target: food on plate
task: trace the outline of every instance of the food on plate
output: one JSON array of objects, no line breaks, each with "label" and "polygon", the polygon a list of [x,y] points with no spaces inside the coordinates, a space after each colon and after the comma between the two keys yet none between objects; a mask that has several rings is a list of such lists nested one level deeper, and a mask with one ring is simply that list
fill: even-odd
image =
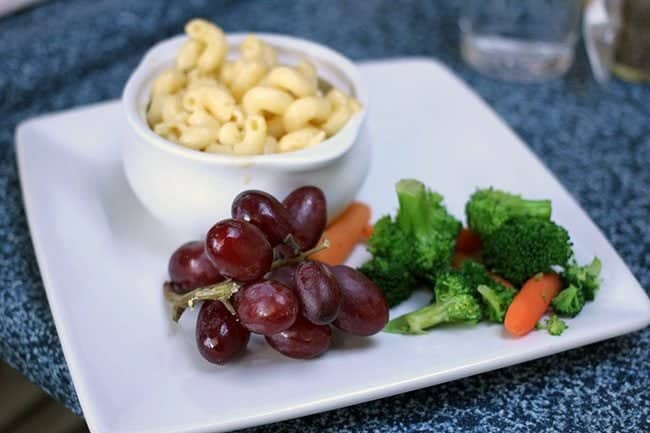
[{"label": "food on plate", "polygon": [[545,320],[544,324],[539,323],[534,327],[538,330],[546,329],[550,335],[558,336],[562,334],[568,327],[565,321],[559,318],[556,314],[552,314],[550,317]]},{"label": "food on plate", "polygon": [[549,270],[554,266],[565,267],[573,255],[571,242],[567,231],[552,221],[534,217],[516,217],[508,221],[490,235],[484,238],[483,245],[483,261],[488,268],[517,286],[522,284],[533,275]]},{"label": "food on plate", "polygon": [[574,317],[581,312],[586,301],[591,301],[595,299],[595,295],[600,286],[599,277],[601,269],[601,263],[598,258],[594,258],[590,264],[584,266],[580,266],[573,260],[562,274],[563,280],[567,286],[553,299],[552,304],[554,311],[566,317]]},{"label": "food on plate", "polygon": [[277,199],[269,194],[262,191],[251,190],[241,193],[234,199],[231,210],[233,218],[251,223],[258,227],[266,236],[271,245],[275,246],[285,241],[292,231],[289,212]]},{"label": "food on plate", "polygon": [[293,325],[298,315],[299,309],[298,299],[294,291],[290,288],[274,280],[265,280],[241,288],[236,302],[236,310],[238,319],[243,326],[252,332],[264,335],[272,335],[286,330]]},{"label": "food on plate", "polygon": [[390,306],[396,305],[409,297],[419,284],[433,284],[438,273],[449,268],[452,262],[456,243],[456,239],[461,228],[461,223],[448,212],[442,203],[443,197],[428,189],[419,181],[408,179],[397,182],[396,188],[399,204],[397,215],[394,219],[388,215],[381,218],[375,223],[372,236],[368,240],[368,251],[373,255],[372,259],[361,267],[359,270],[382,289]]},{"label": "food on plate", "polygon": [[456,252],[460,252],[465,255],[470,256],[480,252],[482,247],[482,243],[480,238],[475,232],[468,228],[462,228],[457,238],[456,243]]},{"label": "food on plate", "polygon": [[340,312],[333,323],[335,327],[351,334],[362,336],[370,336],[380,331],[388,321],[388,306],[380,289],[370,280],[355,269],[345,265],[339,265],[331,269],[340,287],[343,300]]},{"label": "food on plate", "polygon": [[334,87],[320,88],[316,67],[305,58],[293,66],[280,64],[275,48],[253,35],[247,36],[239,47],[239,58],[228,57],[229,46],[223,31],[217,26],[203,19],[192,19],[184,27],[188,38],[177,53],[175,65],[158,76],[152,86],[150,103],[147,110],[147,121],[151,129],[162,137],[180,145],[204,152],[242,155],[265,154],[296,151],[315,145],[336,134],[361,108],[359,101]]},{"label": "food on plate", "polygon": [[328,265],[313,260],[317,254],[314,254],[311,260],[300,263],[295,270],[294,276],[295,286],[295,291],[299,299],[302,312],[304,316],[311,322],[315,324],[322,325],[328,324],[335,320],[340,312],[343,300],[340,288],[334,275]]},{"label": "food on plate", "polygon": [[245,282],[259,280],[269,271],[273,258],[273,250],[265,234],[255,225],[243,220],[228,219],[217,222],[206,234],[205,249],[208,258],[223,277]]},{"label": "food on plate", "polygon": [[193,241],[182,245],[174,252],[170,258],[168,266],[168,271],[170,278],[174,283],[172,287],[176,293],[185,293],[196,288],[218,283],[225,279],[214,266],[205,253],[205,245],[203,241]]},{"label": "food on plate", "polygon": [[354,248],[359,242],[368,238],[367,234],[371,213],[370,208],[365,204],[358,202],[354,202],[333,222],[328,226],[324,233],[324,237],[329,241],[330,245],[328,248],[315,254],[312,258],[332,266],[343,264],[349,256]]},{"label": "food on plate", "polygon": [[545,313],[551,303],[552,299],[558,294],[563,284],[559,275],[550,271],[549,273],[541,273],[532,277],[524,283],[512,301],[505,315],[504,326],[509,333],[514,336],[521,336],[530,332]]},{"label": "food on plate", "polygon": [[[515,337],[530,333],[549,308],[559,316],[574,317],[581,311],[586,300],[593,300],[600,285],[601,263],[596,257],[590,265],[581,266],[576,263],[570,239],[566,230],[551,220],[551,203],[547,200],[531,200],[493,188],[476,190],[465,207],[470,227],[461,230],[460,225],[441,205],[442,198],[416,180],[401,180],[396,184],[399,206],[396,219],[386,216],[378,220],[368,241],[368,249],[373,258],[359,268],[380,287],[391,306],[406,300],[417,287],[427,286],[432,288],[432,301],[429,305],[391,320],[385,328],[387,332],[403,334],[420,334],[440,324],[490,322],[503,323],[506,330]],[[566,326],[559,318],[552,318],[548,323],[549,334],[559,335]],[[434,210],[427,215],[422,209]]]},{"label": "food on plate", "polygon": [[289,357],[299,359],[309,359],[314,358],[322,354],[329,349],[333,336],[330,326],[315,324],[299,316],[291,327],[283,332],[266,336],[265,338],[269,345],[279,352]]},{"label": "food on plate", "polygon": [[244,351],[249,341],[250,332],[244,327],[238,321],[220,301],[207,301],[202,304],[196,324],[196,341],[199,351],[204,358],[213,363],[220,364],[224,364]]},{"label": "food on plate", "polygon": [[208,231],[205,242],[193,242],[182,245],[171,255],[169,265],[170,281],[164,284],[164,297],[172,305],[172,319],[178,321],[186,309],[202,303],[196,326],[196,341],[201,355],[211,363],[225,364],[245,350],[251,333],[263,335],[270,346],[286,356],[303,359],[319,356],[329,348],[333,337],[331,325],[350,334],[368,336],[378,332],[388,323],[388,307],[380,289],[355,269],[344,266],[331,267],[313,259],[316,253],[328,247],[327,239],[316,245],[321,238],[327,221],[325,196],[319,188],[306,185],[290,193],[283,202],[262,191],[244,191],[236,197],[232,205],[232,218],[219,221]]},{"label": "food on plate", "polygon": [[293,225],[293,235],[296,241],[302,250],[306,250],[315,247],[320,239],[327,223],[327,212],[326,199],[323,191],[316,187],[312,186],[303,186],[291,192],[282,202],[288,211]]},{"label": "food on plate", "polygon": [[466,212],[468,227],[481,238],[489,235],[500,227],[505,222],[515,217],[538,217],[548,220],[551,216],[552,209],[550,200],[531,200],[525,199],[520,196],[491,188],[486,189],[479,189],[472,195],[466,205]]},{"label": "food on plate", "polygon": [[595,299],[595,296],[600,287],[600,273],[602,268],[602,264],[598,258],[594,258],[590,264],[583,266],[579,266],[573,259],[563,273],[562,276],[568,284],[578,287],[583,293],[586,300],[591,301]]}]

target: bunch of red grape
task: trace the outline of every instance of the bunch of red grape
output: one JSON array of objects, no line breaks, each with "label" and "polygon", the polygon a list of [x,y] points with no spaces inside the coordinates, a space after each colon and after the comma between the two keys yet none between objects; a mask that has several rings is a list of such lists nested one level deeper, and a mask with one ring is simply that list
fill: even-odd
[{"label": "bunch of red grape", "polygon": [[306,186],[295,190],[281,202],[266,192],[251,190],[240,193],[232,203],[232,218],[217,222],[208,232],[205,241],[186,242],[173,253],[169,262],[170,282],[165,284],[166,297],[173,305],[178,318],[185,307],[192,307],[194,302],[203,301],[196,325],[196,341],[201,355],[211,363],[224,364],[245,350],[251,333],[262,334],[271,347],[289,357],[303,359],[319,356],[330,347],[333,336],[331,325],[349,334],[368,336],[379,332],[388,321],[388,307],[381,291],[366,277],[351,267],[343,265],[332,267],[307,258],[316,250],[327,221],[325,196],[318,187]]}]

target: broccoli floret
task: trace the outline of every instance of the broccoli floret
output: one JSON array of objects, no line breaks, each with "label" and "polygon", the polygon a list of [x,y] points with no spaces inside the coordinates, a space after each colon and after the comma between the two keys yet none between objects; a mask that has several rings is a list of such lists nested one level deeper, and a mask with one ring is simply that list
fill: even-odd
[{"label": "broccoli floret", "polygon": [[552,300],[552,305],[555,312],[563,316],[574,317],[580,313],[585,303],[585,299],[583,291],[578,287],[574,285],[570,285],[558,293]]},{"label": "broccoli floret", "polygon": [[481,320],[482,315],[481,306],[472,295],[465,294],[461,294],[456,296],[451,296],[444,301],[440,301],[410,313],[404,315],[390,321],[384,329],[386,332],[404,334],[422,334],[425,330],[442,324],[451,323],[476,323]]},{"label": "broccoli floret", "polygon": [[508,220],[515,217],[535,217],[549,220],[551,215],[551,202],[548,200],[529,200],[525,199],[520,196],[491,188],[477,190],[470,198],[466,206],[466,214],[469,227],[482,238],[488,236],[498,229],[504,223]]},{"label": "broccoli floret", "polygon": [[481,264],[468,260],[462,263],[458,271],[465,279],[469,287],[474,289],[473,294],[478,296],[479,300],[483,305],[484,315],[487,320],[499,323],[503,323],[505,313],[516,293],[516,289],[507,287],[495,281]]},{"label": "broccoli floret", "polygon": [[498,323],[503,323],[506,312],[512,301],[517,291],[513,288],[506,287],[493,281],[493,283],[489,285],[479,285],[477,289],[482,298],[484,306],[485,317],[490,321]]},{"label": "broccoli floret", "polygon": [[536,325],[536,329],[539,330],[546,329],[550,335],[557,336],[561,335],[568,327],[568,325],[556,315],[554,314],[545,320],[545,324],[543,326],[540,322]]},{"label": "broccoli floret", "polygon": [[397,216],[394,221],[390,216],[384,216],[375,225],[373,233],[368,242],[368,250],[374,257],[359,269],[382,289],[390,306],[395,305],[408,298],[419,282],[433,284],[438,273],[442,270],[448,268],[453,258],[456,237],[460,229],[460,222],[448,214],[441,202],[443,197],[430,191],[420,182],[413,180],[401,180],[395,185],[400,206]]},{"label": "broccoli floret", "polygon": [[385,330],[389,332],[407,334],[421,334],[426,329],[445,323],[454,323],[465,322],[476,323],[482,319],[482,309],[476,287],[468,283],[468,279],[457,270],[447,270],[439,273],[433,290],[435,302],[428,306],[397,318],[389,322]]},{"label": "broccoli floret", "polygon": [[400,303],[409,297],[417,286],[417,281],[410,269],[414,259],[412,242],[398,226],[391,219],[389,215],[378,220],[374,226],[373,234],[368,241],[368,250],[374,257],[358,269],[381,288],[388,303],[391,307]]},{"label": "broccoli floret", "polygon": [[382,291],[390,308],[397,305],[410,297],[417,285],[417,281],[413,277],[408,268],[393,260],[382,256],[375,256],[358,269],[378,286]]},{"label": "broccoli floret", "polygon": [[459,295],[469,295],[477,298],[476,286],[471,286],[463,275],[459,271],[453,270],[447,270],[439,273],[433,290],[435,302],[442,302]]},{"label": "broccoli floret", "polygon": [[596,256],[589,265],[579,266],[573,259],[571,262],[566,268],[562,275],[563,279],[570,285],[574,285],[582,290],[585,300],[590,301],[594,300],[596,292],[599,290],[600,284],[600,274],[602,266],[601,262]]},{"label": "broccoli floret", "polygon": [[448,213],[442,202],[442,196],[427,189],[423,183],[413,179],[402,179],[396,185],[399,207],[395,222],[402,231],[413,240],[412,246],[414,258],[411,269],[418,277],[428,282],[435,281],[436,274],[441,270],[450,266],[452,262],[456,239],[461,228],[461,223]]},{"label": "broccoli floret", "polygon": [[535,274],[548,271],[554,266],[565,266],[572,255],[572,248],[568,233],[565,229],[549,220],[531,217],[517,217],[509,220],[484,240],[483,259],[487,268],[510,281],[514,286],[519,286]]},{"label": "broccoli floret", "polygon": [[476,288],[480,285],[491,285],[493,282],[493,280],[483,265],[474,261],[470,260],[464,260],[458,270],[459,273],[465,278],[467,282],[470,287]]}]

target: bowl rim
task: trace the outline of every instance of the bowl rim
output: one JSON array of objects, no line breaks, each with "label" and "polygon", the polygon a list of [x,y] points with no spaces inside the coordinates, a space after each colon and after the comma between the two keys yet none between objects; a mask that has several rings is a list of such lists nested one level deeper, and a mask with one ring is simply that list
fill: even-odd
[{"label": "bowl rim", "polygon": [[362,104],[362,109],[353,115],[343,128],[334,135],[315,146],[293,152],[253,155],[237,155],[202,152],[185,147],[165,139],[154,133],[139,112],[138,100],[144,86],[153,80],[153,71],[171,60],[165,52],[187,40],[187,36],[182,34],[158,42],[147,51],[128,79],[122,94],[122,107],[130,127],[140,139],[164,152],[189,160],[220,166],[259,166],[297,168],[307,168],[324,164],[341,157],[358,141],[358,136],[368,109],[368,98],[357,67],[350,59],[328,47],[312,41],[287,35],[270,33],[228,33],[227,38],[229,46],[238,45],[246,36],[253,34],[276,48],[316,59],[322,63],[333,65],[350,84],[352,93]]}]

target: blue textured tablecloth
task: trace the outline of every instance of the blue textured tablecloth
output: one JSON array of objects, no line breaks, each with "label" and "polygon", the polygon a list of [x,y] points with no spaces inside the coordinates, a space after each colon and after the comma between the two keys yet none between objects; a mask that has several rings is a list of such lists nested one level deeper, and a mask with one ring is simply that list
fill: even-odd
[{"label": "blue textured tablecloth", "polygon": [[[613,82],[601,89],[591,77],[583,54],[566,77],[551,82],[527,85],[499,82],[482,77],[462,64],[458,52],[457,14],[460,1],[403,1],[393,0],[207,1],[68,0],[51,2],[0,20],[0,356],[74,411],[81,412],[51,317],[32,248],[21,201],[12,134],[17,123],[35,115],[118,97],[126,78],[147,47],[161,39],[180,32],[186,19],[199,15],[217,22],[228,31],[262,31],[290,33],[325,43],[355,59],[416,55],[440,58],[475,88],[531,146],[581,203],[625,259],[647,291],[650,286],[650,87]],[[252,432],[563,432],[650,432],[650,328],[640,332],[514,367],[349,408],[248,430]],[[4,390],[0,398],[11,398]]]}]

